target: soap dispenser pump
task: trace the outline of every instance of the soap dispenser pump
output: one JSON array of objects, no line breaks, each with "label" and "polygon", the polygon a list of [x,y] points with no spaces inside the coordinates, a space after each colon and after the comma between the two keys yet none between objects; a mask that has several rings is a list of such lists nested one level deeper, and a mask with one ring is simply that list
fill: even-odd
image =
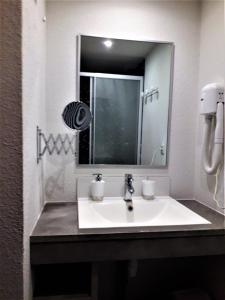
[{"label": "soap dispenser pump", "polygon": [[102,174],[98,173],[96,174],[94,174],[92,175],[97,177],[95,179],[98,183],[98,181],[102,181]]},{"label": "soap dispenser pump", "polygon": [[97,201],[102,201],[104,197],[104,189],[105,181],[102,180],[102,174],[98,173],[96,174],[92,174],[96,177],[95,178],[91,183],[91,196],[92,200]]}]

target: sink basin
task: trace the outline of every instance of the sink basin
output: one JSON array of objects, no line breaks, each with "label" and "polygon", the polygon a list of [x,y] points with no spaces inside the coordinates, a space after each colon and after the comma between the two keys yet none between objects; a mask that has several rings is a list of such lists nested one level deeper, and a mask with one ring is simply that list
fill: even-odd
[{"label": "sink basin", "polygon": [[122,197],[113,197],[111,198],[104,198],[104,201],[100,202],[95,202],[87,198],[78,198],[78,215],[79,227],[80,229],[103,228],[117,228],[134,227],[157,226],[193,225],[196,224],[210,224],[210,222],[170,197],[157,197],[153,200],[145,200],[141,197],[133,197],[133,211],[128,211],[126,204]]}]

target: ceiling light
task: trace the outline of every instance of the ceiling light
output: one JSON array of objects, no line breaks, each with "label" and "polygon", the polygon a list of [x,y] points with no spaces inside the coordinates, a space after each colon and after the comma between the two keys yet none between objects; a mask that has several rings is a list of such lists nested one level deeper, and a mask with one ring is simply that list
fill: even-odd
[{"label": "ceiling light", "polygon": [[106,46],[104,47],[111,48],[113,43],[111,40],[107,40],[102,43]]}]

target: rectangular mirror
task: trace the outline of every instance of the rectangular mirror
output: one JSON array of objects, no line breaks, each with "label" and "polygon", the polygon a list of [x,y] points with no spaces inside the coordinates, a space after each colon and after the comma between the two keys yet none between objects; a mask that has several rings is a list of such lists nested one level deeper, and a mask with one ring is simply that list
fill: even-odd
[{"label": "rectangular mirror", "polygon": [[93,117],[91,125],[87,130],[79,133],[78,158],[79,165],[142,165],[154,168],[166,166],[168,153],[168,123],[172,76],[174,43],[137,41],[80,35],[79,40],[79,98],[90,107]]}]

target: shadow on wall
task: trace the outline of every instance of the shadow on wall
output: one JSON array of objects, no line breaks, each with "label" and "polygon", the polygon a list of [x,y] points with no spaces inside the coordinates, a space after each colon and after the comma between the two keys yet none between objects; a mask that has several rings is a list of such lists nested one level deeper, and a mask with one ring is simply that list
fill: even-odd
[{"label": "shadow on wall", "polygon": [[37,144],[38,154],[37,159],[40,164],[41,171],[41,175],[40,182],[41,180],[42,191],[44,198],[45,202],[52,201],[74,201],[75,189],[75,180],[73,175],[75,167],[75,155],[74,155],[76,147],[75,144],[75,134],[71,134],[65,133],[61,134],[45,134],[41,129],[37,127]]},{"label": "shadow on wall", "polygon": [[45,200],[45,185],[44,178],[45,174],[44,169],[44,163],[42,160],[40,163],[39,175],[39,179],[40,193],[40,198],[41,196],[40,203],[41,207],[43,207]]},{"label": "shadow on wall", "polygon": [[46,201],[75,201],[75,175],[73,176],[75,168],[75,158],[73,154],[70,153],[66,155],[64,154],[50,156],[48,153],[45,158],[46,159],[45,166],[45,193]]},{"label": "shadow on wall", "polygon": [[213,175],[207,175],[206,173],[206,179],[209,192],[213,195],[214,201],[215,203],[215,198],[219,203],[220,208],[224,206],[223,203],[222,199],[224,199],[223,184],[224,184],[223,181],[224,175],[223,177],[224,171],[224,163],[220,168],[218,175],[218,179],[216,179],[216,175],[212,176]]}]

